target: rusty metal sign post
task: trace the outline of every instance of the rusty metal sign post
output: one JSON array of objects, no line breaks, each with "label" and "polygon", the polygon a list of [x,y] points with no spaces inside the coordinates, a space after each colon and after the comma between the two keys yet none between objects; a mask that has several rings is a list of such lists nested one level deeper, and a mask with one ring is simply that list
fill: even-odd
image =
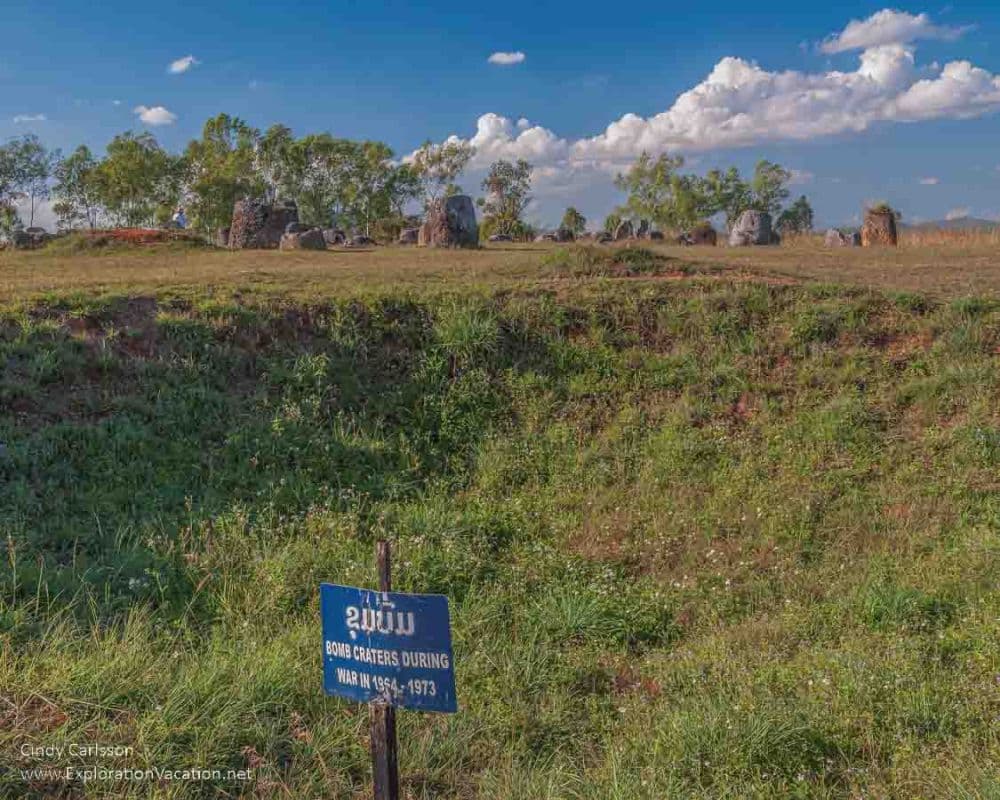
[{"label": "rusty metal sign post", "polygon": [[391,584],[391,551],[388,541],[377,541],[378,591],[324,583],[319,587],[324,645],[323,658],[325,693],[370,704],[370,740],[375,800],[398,800],[399,792],[396,722],[396,707],[453,714],[457,709],[448,599],[441,595],[394,593]]}]

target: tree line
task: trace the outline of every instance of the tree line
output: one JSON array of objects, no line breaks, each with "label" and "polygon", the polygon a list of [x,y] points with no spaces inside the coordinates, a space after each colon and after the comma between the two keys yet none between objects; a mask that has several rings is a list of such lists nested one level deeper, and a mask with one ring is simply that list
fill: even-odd
[{"label": "tree line", "polygon": [[[127,132],[114,137],[100,157],[83,144],[64,157],[59,151],[47,151],[35,136],[27,135],[0,145],[0,229],[7,233],[26,222],[31,226],[38,201],[51,198],[60,229],[95,228],[105,223],[119,228],[166,225],[177,207],[184,207],[191,226],[206,233],[229,225],[236,200],[251,197],[270,202],[280,199],[296,201],[302,222],[323,227],[338,226],[376,235],[381,227],[398,228],[406,220],[405,209],[412,200],[432,201],[442,194],[459,191],[453,181],[472,157],[472,147],[458,142],[436,147],[427,142],[407,163],[395,162],[393,150],[383,142],[342,139],[323,133],[296,137],[288,126],[275,125],[262,132],[236,117],[221,114],[205,122],[201,137],[190,142],[181,154],[172,154],[162,147],[153,134]],[[30,206],[29,220],[20,220],[16,206],[27,199]]]},{"label": "tree line", "polygon": [[680,172],[685,163],[683,157],[662,154],[655,159],[644,152],[626,172],[617,176],[615,186],[628,195],[625,203],[606,220],[606,229],[623,218],[646,219],[664,231],[688,231],[696,225],[718,216],[723,218],[726,229],[730,230],[744,210],[757,210],[771,215],[779,231],[785,234],[810,232],[813,228],[814,214],[808,199],[803,195],[785,208],[784,204],[791,194],[788,186],[793,174],[778,164],[765,160],[759,161],[750,177],[746,180],[735,166],[727,170],[713,169],[702,176]]},{"label": "tree line", "polygon": [[[425,143],[410,158],[398,161],[389,145],[376,141],[355,141],[321,133],[296,137],[286,125],[275,125],[262,132],[236,117],[222,114],[207,120],[200,135],[179,154],[168,153],[151,133],[125,132],[113,138],[100,157],[83,144],[67,155],[46,148],[31,134],[0,144],[0,231],[8,234],[26,222],[31,227],[40,201],[51,199],[60,229],[95,228],[102,225],[141,227],[166,225],[177,207],[184,207],[191,226],[207,235],[230,224],[234,202],[244,198],[295,200],[303,224],[358,230],[377,238],[392,238],[401,227],[419,222],[406,209],[430,204],[462,191],[456,182],[475,153],[467,142]],[[664,231],[684,230],[721,214],[729,227],[744,209],[754,208],[774,214],[783,232],[811,230],[813,212],[804,196],[782,211],[791,174],[777,164],[762,160],[748,180],[735,169],[713,170],[702,176],[682,173],[683,158],[664,155],[654,158],[645,153],[614,182],[627,198],[604,222],[609,229],[623,218],[645,219]],[[481,184],[482,237],[500,233],[515,239],[531,238],[535,230],[523,219],[531,201],[532,166],[527,161],[499,159],[490,166]],[[581,234],[587,219],[571,206],[563,217],[561,226]],[[19,218],[18,205],[27,207],[26,221]]]}]

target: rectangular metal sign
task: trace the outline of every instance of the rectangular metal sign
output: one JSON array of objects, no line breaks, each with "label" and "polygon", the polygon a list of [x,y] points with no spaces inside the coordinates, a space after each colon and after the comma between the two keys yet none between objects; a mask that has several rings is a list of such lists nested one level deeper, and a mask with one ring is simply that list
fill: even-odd
[{"label": "rectangular metal sign", "polygon": [[457,707],[448,602],[447,596],[385,592],[321,583],[320,594],[323,640],[324,691],[329,694],[342,696],[360,702],[382,700],[392,705],[426,711],[457,712]]}]

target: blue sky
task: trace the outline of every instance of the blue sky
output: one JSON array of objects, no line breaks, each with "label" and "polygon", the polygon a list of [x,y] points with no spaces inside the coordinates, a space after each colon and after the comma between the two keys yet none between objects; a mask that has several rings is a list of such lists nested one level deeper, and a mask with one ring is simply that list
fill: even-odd
[{"label": "blue sky", "polygon": [[[117,132],[148,127],[167,148],[180,150],[209,116],[224,110],[263,128],[280,120],[299,133],[324,130],[340,136],[382,139],[404,156],[427,138],[439,141],[453,135],[478,144],[477,166],[459,182],[475,191],[482,168],[492,158],[524,155],[536,166],[534,220],[553,224],[569,203],[597,221],[619,200],[610,179],[642,150],[680,152],[695,170],[734,164],[748,170],[758,158],[772,158],[796,171],[795,191],[809,195],[823,224],[850,223],[866,200],[889,199],[911,220],[939,218],[965,210],[974,215],[1000,218],[1000,6],[984,2],[938,7],[904,6],[892,12],[880,4],[770,3],[765,10],[727,0],[709,4],[631,3],[619,10],[566,2],[510,2],[497,6],[438,2],[301,2],[281,8],[243,2],[84,3],[53,0],[43,4],[7,0],[4,17],[7,44],[0,56],[0,138],[34,131],[49,145],[68,149],[83,142],[98,150]],[[186,70],[170,73],[168,65],[189,55],[196,59]],[[523,53],[504,64],[488,62],[497,53]]]}]

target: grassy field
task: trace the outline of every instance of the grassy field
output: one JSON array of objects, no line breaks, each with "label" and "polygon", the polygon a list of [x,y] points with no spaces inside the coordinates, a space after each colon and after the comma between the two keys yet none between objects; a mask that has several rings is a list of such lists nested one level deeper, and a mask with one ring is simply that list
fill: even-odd
[{"label": "grassy field", "polygon": [[[342,249],[325,253],[263,251],[238,253],[195,248],[150,247],[91,254],[0,251],[0,298],[24,298],[51,292],[61,296],[73,291],[98,292],[146,292],[187,290],[200,293],[220,287],[258,294],[272,292],[287,298],[311,299],[332,292],[401,288],[425,290],[432,287],[479,284],[488,289],[507,288],[520,281],[534,287],[546,279],[565,277],[554,270],[538,266],[560,248],[549,243],[496,245],[484,249],[443,254],[425,249],[396,247],[358,250]],[[919,292],[935,298],[1000,295],[1000,234],[963,232],[961,236],[937,238],[913,233],[904,235],[900,249],[827,249],[816,236],[777,248],[689,248],[658,245],[652,249],[664,259],[660,272],[694,271],[736,280],[755,279],[788,282],[831,282],[885,290]]]},{"label": "grassy field", "polygon": [[[446,593],[452,599],[460,714],[400,716],[401,767],[406,798],[998,798],[1000,744],[1000,261],[987,244],[892,251],[827,251],[807,244],[766,250],[513,247],[462,254],[402,249],[310,254],[146,250],[102,255],[0,254],[0,797],[359,798],[369,792],[366,709],[321,695],[318,583],[371,584],[373,541],[388,536],[397,548],[396,589]],[[20,769],[81,766],[251,769],[253,780],[79,781],[22,775]],[[72,743],[133,748],[128,755],[25,756],[25,747]]]}]

